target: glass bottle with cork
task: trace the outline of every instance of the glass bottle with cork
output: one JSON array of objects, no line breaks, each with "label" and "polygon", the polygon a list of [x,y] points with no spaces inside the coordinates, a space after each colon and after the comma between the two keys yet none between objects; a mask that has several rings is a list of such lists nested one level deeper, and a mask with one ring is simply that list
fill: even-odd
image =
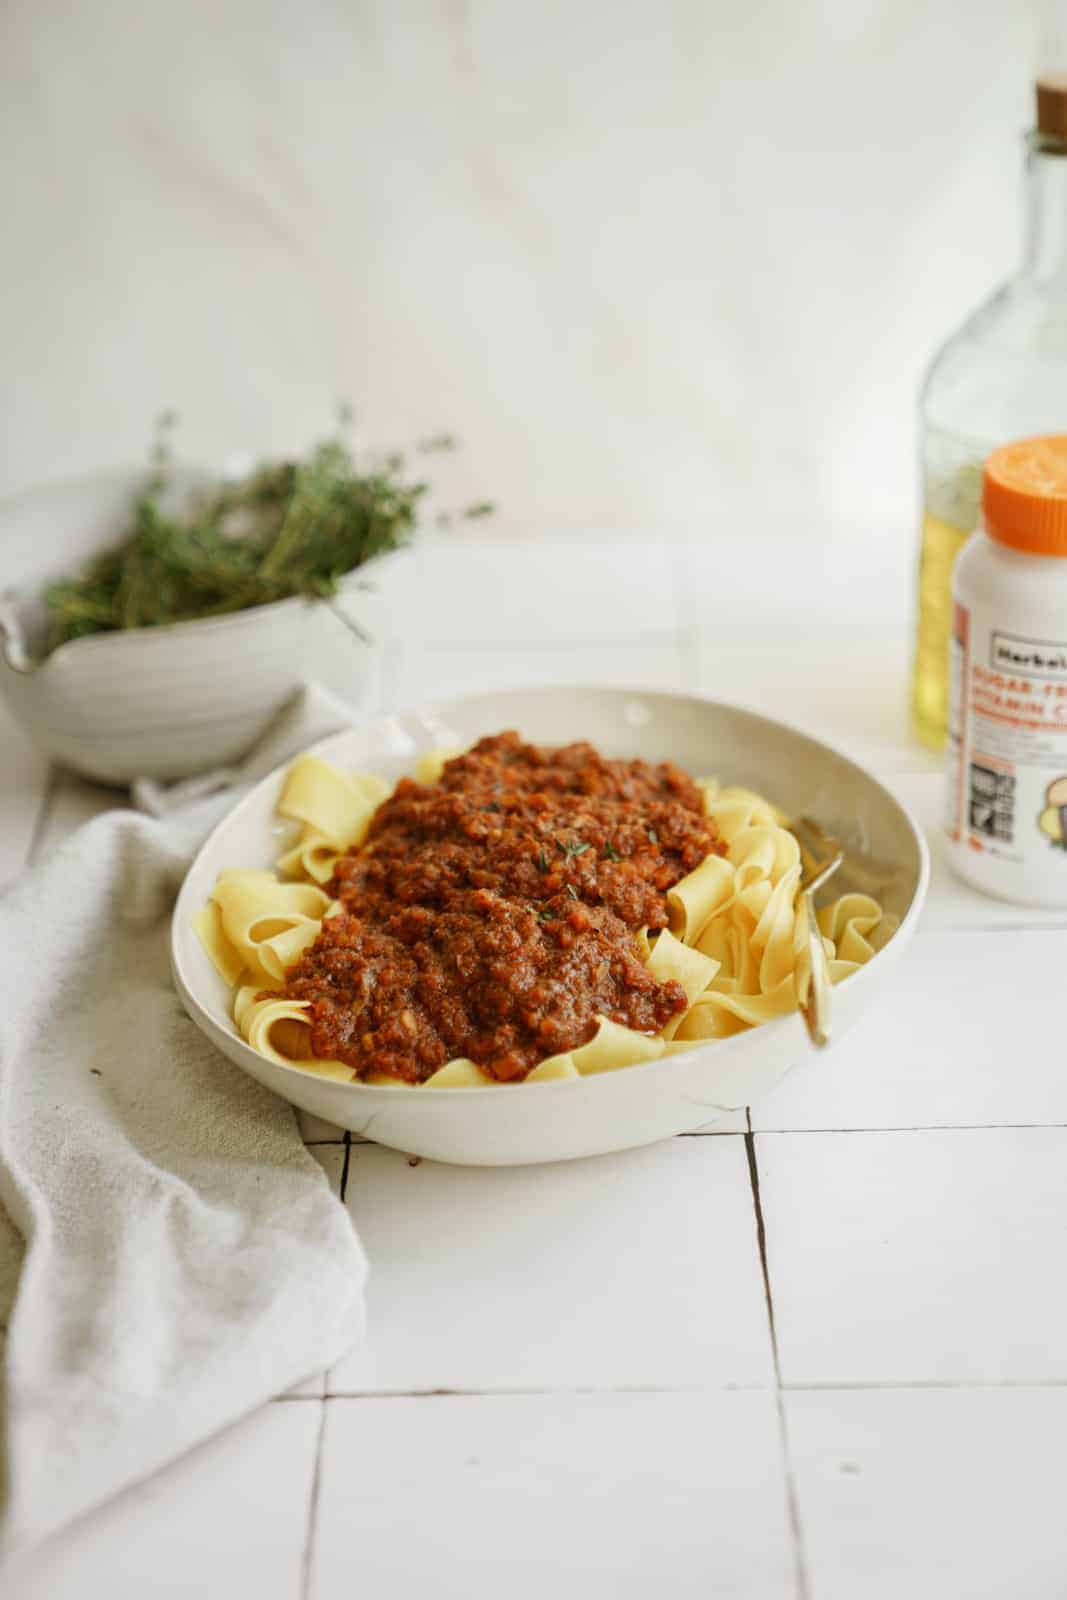
[{"label": "glass bottle with cork", "polygon": [[1067,432],[1067,74],[1041,77],[1036,85],[1037,127],[1026,137],[1027,218],[1023,260],[1018,272],[965,322],[940,349],[928,369],[921,396],[923,497],[923,525],[919,580],[918,632],[913,677],[913,713],[917,734],[933,748],[942,748],[946,737],[952,571],[956,556],[979,522],[983,460],[1000,443],[1025,436]]}]

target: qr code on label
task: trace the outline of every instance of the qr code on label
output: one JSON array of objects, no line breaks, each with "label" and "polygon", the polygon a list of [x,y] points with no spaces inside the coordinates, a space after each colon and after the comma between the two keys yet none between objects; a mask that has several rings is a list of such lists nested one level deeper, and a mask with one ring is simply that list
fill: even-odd
[{"label": "qr code on label", "polygon": [[1015,782],[1014,774],[1000,771],[972,762],[970,766],[969,823],[972,832],[994,839],[1010,842],[1013,837],[1014,824]]}]

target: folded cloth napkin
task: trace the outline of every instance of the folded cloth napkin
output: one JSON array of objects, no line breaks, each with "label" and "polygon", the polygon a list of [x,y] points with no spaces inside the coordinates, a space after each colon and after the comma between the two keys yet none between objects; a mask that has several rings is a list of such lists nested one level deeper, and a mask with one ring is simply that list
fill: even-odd
[{"label": "folded cloth napkin", "polygon": [[[168,958],[169,910],[196,845],[234,798],[220,793],[174,810],[179,794],[141,785],[141,799],[168,813],[161,821],[126,811],[105,813],[76,833],[0,900],[0,951],[5,991],[0,1013],[0,1198],[16,1231],[0,1227],[0,1324],[7,1322],[3,1425],[5,1496],[0,1536],[5,1551],[35,1540],[164,1464],[261,1403],[331,1363],[358,1341],[362,1330],[365,1258],[349,1220],[299,1136],[294,1111],[219,1055],[183,1012],[172,987]],[[307,690],[285,713],[243,767],[224,775],[230,790],[352,719],[352,710],[317,690]]]}]

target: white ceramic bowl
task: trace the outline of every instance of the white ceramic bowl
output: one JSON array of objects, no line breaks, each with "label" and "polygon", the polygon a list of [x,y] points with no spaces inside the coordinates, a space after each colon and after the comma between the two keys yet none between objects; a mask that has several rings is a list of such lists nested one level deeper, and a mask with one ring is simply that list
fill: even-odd
[{"label": "white ceramic bowl", "polygon": [[[31,658],[44,630],[39,595],[49,580],[78,572],[90,557],[121,535],[145,472],[124,471],[45,486],[0,503],[0,555],[5,603],[0,609],[0,690],[18,722],[51,756],[91,778],[121,784],[140,776],[169,780],[238,760],[300,684],[314,680],[351,702],[358,701],[375,668],[375,653],[326,605],[295,598],[208,620],[97,635],[65,644],[36,666]],[[342,602],[350,612],[354,586],[390,562],[389,555],[364,565],[342,585]],[[207,475],[185,468],[174,475],[176,497],[205,484]]]},{"label": "white ceramic bowl", "polygon": [[[384,1087],[327,1080],[262,1058],[239,1037],[230,1016],[230,994],[193,933],[192,920],[224,867],[271,867],[284,846],[275,810],[284,773],[280,769],[250,792],[208,838],[184,882],[173,917],[172,962],[176,985],[189,1015],[234,1063],[294,1104],[328,1121],[411,1153],[461,1164],[506,1165],[567,1159],[637,1146],[701,1126],[767,1092],[811,1048],[799,1015],[650,1063],[579,1079],[467,1089]],[[929,866],[925,841],[911,817],[877,781],[837,752],[781,724],[730,706],[696,697],[611,689],[555,688],[482,695],[421,712],[373,721],[319,743],[318,753],[340,764],[394,778],[409,770],[418,752],[442,744],[466,744],[487,733],[514,727],[535,742],[555,744],[586,737],[608,755],[674,760],[688,770],[755,787],[794,814],[812,814],[835,832],[856,860],[891,868],[892,885],[881,898],[903,921],[886,948],[834,990],[834,1043],[887,981],[914,929],[926,891]]]}]

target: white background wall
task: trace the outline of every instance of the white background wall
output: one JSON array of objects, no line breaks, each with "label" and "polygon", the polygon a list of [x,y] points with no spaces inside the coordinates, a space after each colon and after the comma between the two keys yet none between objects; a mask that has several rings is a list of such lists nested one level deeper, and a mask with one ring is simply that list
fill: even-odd
[{"label": "white background wall", "polygon": [[211,457],[304,444],[328,426],[336,396],[351,396],[373,441],[400,443],[442,427],[457,431],[466,448],[449,470],[449,494],[495,497],[504,530],[660,527],[703,535],[729,517],[765,531],[795,503],[859,532],[910,538],[914,492],[913,407],[921,367],[934,345],[1015,261],[1022,132],[1044,27],[1036,5],[957,0],[535,0],[139,0],[9,0],[0,10],[0,400],[0,490],[142,456],[154,414],[175,406],[185,455]]}]

